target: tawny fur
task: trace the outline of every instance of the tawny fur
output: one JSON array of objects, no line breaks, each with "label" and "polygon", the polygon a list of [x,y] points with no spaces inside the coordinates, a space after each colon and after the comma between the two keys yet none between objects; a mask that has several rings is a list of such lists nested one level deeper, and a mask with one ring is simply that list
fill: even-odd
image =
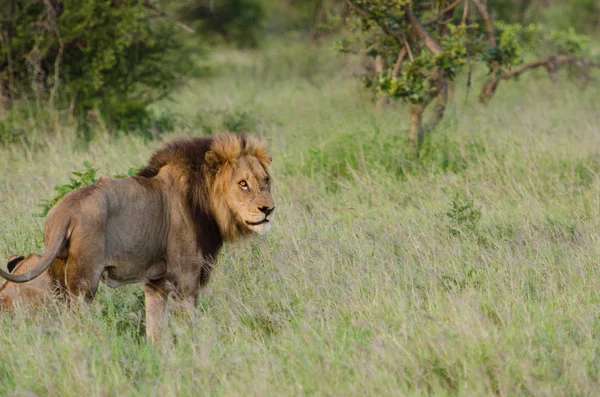
[{"label": "tawny fur", "polygon": [[45,225],[45,253],[36,260],[37,266],[15,276],[0,270],[1,276],[14,282],[24,282],[46,273],[51,283],[67,296],[78,295],[93,299],[100,279],[114,287],[130,283],[144,283],[146,298],[146,332],[151,341],[161,340],[162,320],[166,313],[167,296],[172,293],[187,307],[195,306],[200,288],[207,283],[217,255],[224,241],[229,241],[268,230],[274,205],[270,190],[271,183],[268,168],[271,160],[264,143],[244,134],[237,136],[226,133],[213,138],[200,138],[171,142],[153,155],[148,165],[133,177],[120,179],[100,178],[97,183],[66,195],[49,213]]},{"label": "tawny fur", "polygon": [[[52,298],[52,281],[49,272],[45,271],[40,276],[35,279],[25,283],[16,283],[6,280],[0,284],[0,310],[12,310],[16,304],[22,304],[36,306],[45,303]],[[12,274],[23,274],[36,268],[41,257],[36,254],[29,254],[27,258],[17,255],[13,255],[8,258],[8,268]],[[56,266],[64,266],[64,263],[57,263]],[[54,262],[62,262],[58,257]]]}]

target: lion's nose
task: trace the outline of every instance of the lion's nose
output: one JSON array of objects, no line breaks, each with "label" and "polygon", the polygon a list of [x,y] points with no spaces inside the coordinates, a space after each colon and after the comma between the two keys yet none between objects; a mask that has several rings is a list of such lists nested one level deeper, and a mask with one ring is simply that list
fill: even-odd
[{"label": "lion's nose", "polygon": [[271,213],[272,213],[275,208],[276,207],[272,207],[264,206],[263,207],[259,207],[259,210],[265,214],[265,216],[267,216]]}]

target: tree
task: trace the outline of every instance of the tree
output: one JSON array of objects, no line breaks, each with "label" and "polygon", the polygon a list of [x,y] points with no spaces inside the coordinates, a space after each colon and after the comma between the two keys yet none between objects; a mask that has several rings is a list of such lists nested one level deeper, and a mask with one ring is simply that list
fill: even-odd
[{"label": "tree", "polygon": [[[581,72],[586,73],[588,68],[597,64],[581,58],[585,42],[584,38],[571,30],[564,32],[547,32],[538,25],[505,24],[493,20],[487,9],[486,0],[346,0],[353,14],[353,34],[337,44],[340,51],[362,51],[379,64],[374,73],[365,78],[365,85],[380,94],[409,102],[410,120],[408,136],[408,152],[417,160],[425,135],[443,119],[448,99],[448,87],[460,72],[467,60],[484,62],[489,68],[488,77],[481,90],[479,98],[488,103],[501,81],[514,78],[532,69],[543,67],[552,72],[560,65],[569,63],[579,66]],[[523,61],[524,53],[531,49],[547,51],[547,56],[517,68]],[[422,120],[425,109],[435,102],[432,119],[427,123]]]}]

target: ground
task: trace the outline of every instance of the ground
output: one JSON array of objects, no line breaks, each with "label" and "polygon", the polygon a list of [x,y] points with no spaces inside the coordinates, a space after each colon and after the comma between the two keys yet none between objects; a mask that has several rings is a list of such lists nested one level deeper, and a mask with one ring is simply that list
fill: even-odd
[{"label": "ground", "polygon": [[[426,144],[419,168],[404,160],[408,111],[400,102],[375,109],[370,94],[361,87],[355,60],[337,55],[329,48],[275,43],[260,51],[220,51],[212,55],[213,75],[192,82],[158,109],[176,113],[187,126],[173,132],[177,136],[246,129],[269,138],[273,158],[274,193],[277,206],[272,232],[252,242],[226,247],[196,312],[190,320],[169,319],[169,341],[157,349],[144,342],[143,299],[140,285],[113,290],[103,285],[94,304],[71,311],[19,309],[14,316],[0,316],[0,395],[166,395],[282,396],[299,395],[592,395],[600,388],[600,91],[596,82],[583,89],[565,74],[553,85],[542,72],[502,85],[489,107],[476,104],[476,92],[467,93],[464,82],[459,80],[446,119]],[[43,241],[39,204],[88,159],[102,175],[111,175],[145,163],[161,141],[100,135],[87,151],[78,149],[71,129],[58,127],[53,137],[38,137],[31,149],[18,144],[0,149],[0,255],[42,251]]]}]

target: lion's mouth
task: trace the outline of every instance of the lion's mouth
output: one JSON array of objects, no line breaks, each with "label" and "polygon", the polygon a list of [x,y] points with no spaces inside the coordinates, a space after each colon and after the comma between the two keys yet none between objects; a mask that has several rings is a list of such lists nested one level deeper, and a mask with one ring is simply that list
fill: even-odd
[{"label": "lion's mouth", "polygon": [[268,223],[269,221],[266,217],[262,220],[257,222],[254,222],[246,221],[247,224],[251,226],[255,226],[260,225],[264,223]]}]

